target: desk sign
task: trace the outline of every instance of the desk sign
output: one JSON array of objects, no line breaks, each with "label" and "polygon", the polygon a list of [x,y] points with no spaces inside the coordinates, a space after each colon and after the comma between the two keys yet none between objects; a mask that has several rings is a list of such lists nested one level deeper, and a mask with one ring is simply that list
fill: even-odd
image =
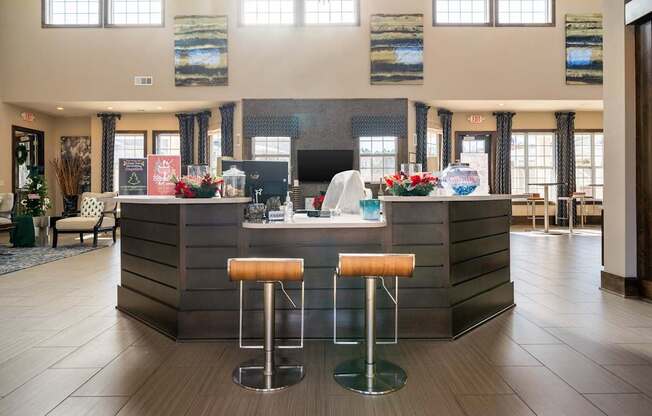
[{"label": "desk sign", "polygon": [[181,160],[180,156],[164,155],[148,155],[147,160],[147,194],[155,196],[158,195],[175,195],[175,185],[170,181],[173,176],[180,178],[181,174]]},{"label": "desk sign", "polygon": [[118,191],[120,195],[147,195],[147,159],[141,158],[132,158],[128,159],[119,159],[119,186]]}]

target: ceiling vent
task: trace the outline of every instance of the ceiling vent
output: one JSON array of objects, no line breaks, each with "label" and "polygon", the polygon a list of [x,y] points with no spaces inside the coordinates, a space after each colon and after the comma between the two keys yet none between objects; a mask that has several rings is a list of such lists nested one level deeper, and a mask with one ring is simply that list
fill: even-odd
[{"label": "ceiling vent", "polygon": [[137,86],[152,86],[153,84],[153,77],[151,76],[135,76],[134,80],[134,84]]}]

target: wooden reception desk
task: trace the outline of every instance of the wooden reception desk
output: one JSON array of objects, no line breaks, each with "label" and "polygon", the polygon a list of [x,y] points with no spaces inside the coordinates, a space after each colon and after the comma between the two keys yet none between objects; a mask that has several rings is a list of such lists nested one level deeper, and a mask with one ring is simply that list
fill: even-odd
[{"label": "wooden reception desk", "polygon": [[[226,272],[227,259],[234,257],[285,257],[305,259],[305,337],[328,340],[333,335],[333,276],[339,253],[415,253],[417,267],[413,278],[402,280],[399,289],[399,334],[400,338],[452,339],[513,306],[513,284],[510,279],[510,239],[511,200],[509,195],[467,197],[382,197],[385,218],[381,221],[364,221],[356,216],[344,216],[333,219],[311,219],[298,216],[293,223],[251,224],[244,222],[244,211],[249,199],[190,200],[154,197],[121,197],[121,282],[118,288],[118,308],[178,340],[233,339],[238,337],[239,300],[238,285],[229,281]],[[338,282],[338,337],[362,337],[364,325],[364,292],[361,279],[344,279]],[[244,296],[244,337],[259,338],[262,333],[262,287],[254,283],[247,286]],[[300,333],[300,310],[294,310],[279,290],[276,315],[277,335],[282,338],[297,338]],[[378,332],[380,337],[392,337],[394,322],[393,305],[382,289],[378,289]],[[300,299],[299,285],[287,285],[295,302]],[[386,279],[390,288],[394,279]]]}]

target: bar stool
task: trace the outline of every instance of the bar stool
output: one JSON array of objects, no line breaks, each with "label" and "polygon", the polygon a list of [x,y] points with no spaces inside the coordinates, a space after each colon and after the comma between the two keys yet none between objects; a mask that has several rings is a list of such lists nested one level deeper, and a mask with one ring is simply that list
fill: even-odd
[{"label": "bar stool", "polygon": [[[366,395],[380,395],[389,393],[397,390],[404,386],[407,380],[407,375],[403,369],[392,363],[375,358],[375,344],[398,344],[398,277],[407,278],[412,277],[415,266],[415,256],[411,254],[340,254],[338,267],[334,276],[334,344],[359,344],[359,341],[342,342],[337,339],[337,277],[344,278],[360,277],[365,279],[366,302],[365,307],[365,357],[341,363],[336,368],[334,374],[335,381],[343,387],[349,390]],[[395,321],[393,341],[376,341],[376,323],[375,319],[376,299],[376,288],[378,280],[394,304],[394,317]],[[394,276],[394,297],[385,285],[384,276]]]},{"label": "bar stool", "polygon": [[[537,202],[544,204],[544,198],[541,197],[539,193],[533,193],[528,195],[526,202],[528,209],[532,208],[531,209],[532,228],[536,231],[536,210]],[[548,215],[545,212],[544,215]]]},{"label": "bar stool", "polygon": [[[243,363],[233,371],[233,381],[244,388],[261,392],[268,392],[281,390],[298,383],[303,379],[305,374],[303,365],[276,365],[275,360],[275,348],[282,349],[303,349],[304,335],[304,264],[302,259],[260,259],[256,258],[240,259],[228,259],[228,275],[231,281],[239,282],[240,286],[239,325],[239,345],[241,349],[264,349],[264,359],[263,364],[256,360]],[[275,283],[279,284],[284,294],[292,306],[296,309],[296,305],[285,290],[283,282],[301,282],[301,330],[300,343],[296,345],[275,346]],[[243,345],[243,290],[244,282],[254,282],[263,284],[264,292],[264,345]]]},{"label": "bar stool", "polygon": [[572,203],[573,201],[571,197],[557,197],[557,204],[559,205],[563,203],[567,205],[567,217],[563,217],[559,216],[558,211],[559,213],[558,206],[555,210],[555,224],[559,226],[559,220],[568,220],[569,228],[569,232],[572,233],[573,231],[574,220],[573,209],[572,210],[573,205]]},{"label": "bar stool", "polygon": [[574,192],[572,195],[572,199],[575,201],[579,201],[580,205],[580,208],[578,213],[580,218],[580,226],[583,228],[585,225],[585,204],[587,200],[591,198],[592,197],[587,196],[586,192]]}]

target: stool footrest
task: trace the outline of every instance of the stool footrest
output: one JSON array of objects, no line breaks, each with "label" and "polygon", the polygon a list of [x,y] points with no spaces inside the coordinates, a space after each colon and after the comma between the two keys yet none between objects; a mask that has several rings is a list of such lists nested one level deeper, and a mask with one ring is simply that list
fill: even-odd
[{"label": "stool footrest", "polygon": [[254,360],[243,363],[234,370],[232,376],[234,383],[239,385],[249,390],[260,392],[270,392],[282,390],[298,383],[304,378],[305,374],[304,366],[300,365],[285,364],[281,364],[274,366],[274,370],[271,376],[264,375],[264,364],[259,361]]}]

